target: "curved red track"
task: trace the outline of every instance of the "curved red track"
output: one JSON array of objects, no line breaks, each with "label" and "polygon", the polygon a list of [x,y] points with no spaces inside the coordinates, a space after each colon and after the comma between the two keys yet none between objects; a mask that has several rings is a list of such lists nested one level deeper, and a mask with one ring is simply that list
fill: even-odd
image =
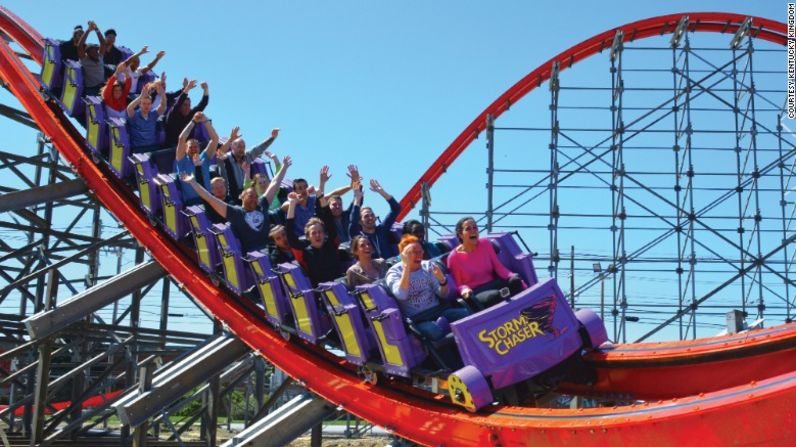
[{"label": "curved red track", "polygon": [[[448,404],[441,398],[429,398],[397,385],[369,385],[360,380],[342,360],[300,342],[288,343],[239,304],[236,298],[215,287],[190,258],[168,237],[150,224],[131,193],[120,185],[105,167],[94,164],[81,138],[55,103],[39,94],[39,83],[4,41],[0,41],[0,75],[17,98],[97,197],[196,300],[235,334],[269,360],[327,400],[416,442],[429,445],[609,445],[753,444],[783,444],[796,437],[796,425],[791,407],[796,398],[796,372],[794,367],[761,381],[685,398],[629,407],[569,410],[555,410],[515,407],[496,407],[490,412],[470,414]],[[498,115],[549,75],[548,63],[530,74],[495,102],[448,148],[435,166],[448,166],[480,131],[487,113]],[[42,40],[34,29],[0,6],[0,28],[41,64]],[[696,30],[732,32],[745,17],[737,15],[710,13],[689,14]],[[638,355],[637,362],[651,362],[650,344],[624,346],[591,359],[604,371],[622,363],[619,358]],[[638,38],[671,30],[681,14],[643,20],[622,28],[627,38]],[[667,345],[668,357],[681,359],[681,363],[697,363],[702,354],[728,352],[727,347],[673,343]],[[614,30],[595,37],[559,56],[575,62],[593,53],[600,43],[613,37]],[[757,37],[784,43],[784,25],[755,17]],[[781,327],[779,337],[791,340],[796,329],[792,325]],[[427,180],[436,180],[443,171],[431,169],[423,176]],[[419,193],[421,180],[404,199],[404,204]],[[772,351],[785,353],[782,358],[793,357],[791,348]],[[626,369],[632,376],[633,365],[629,363]],[[764,336],[758,345],[768,346]],[[732,340],[746,346],[742,338]]]},{"label": "curved red track", "polygon": [[[736,32],[747,16],[738,14],[707,12],[696,12],[661,16],[645,19],[615,28],[597,35],[555,56],[535,69],[507,90],[478,115],[442,153],[417,181],[400,201],[401,211],[398,220],[403,219],[421,199],[421,188],[424,182],[430,187],[439,179],[458,157],[486,128],[487,115],[497,118],[527,94],[539,86],[550,78],[554,63],[558,62],[561,71],[571,68],[574,64],[606,49],[610,49],[617,31],[623,31],[623,42],[672,33],[682,16],[689,16],[689,31],[732,33]],[[752,17],[752,32],[755,37],[772,42],[785,45],[787,38],[787,26],[782,23],[758,17]]]}]

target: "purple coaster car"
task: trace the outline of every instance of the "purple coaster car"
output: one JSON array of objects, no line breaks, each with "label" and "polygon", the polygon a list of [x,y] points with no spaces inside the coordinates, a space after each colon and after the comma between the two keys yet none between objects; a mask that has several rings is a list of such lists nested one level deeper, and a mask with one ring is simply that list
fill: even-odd
[{"label": "purple coaster car", "polygon": [[[478,404],[491,401],[483,389],[482,382],[487,377],[495,389],[500,389],[531,378],[557,365],[582,348],[584,343],[579,330],[582,323],[569,306],[563,294],[554,279],[547,279],[526,290],[507,301],[451,324],[452,330],[464,364],[477,368],[477,375],[467,367],[454,372],[448,381],[456,385],[449,390],[454,402],[474,411],[483,406]],[[587,312],[582,315],[592,346],[601,344],[605,333],[601,322],[595,314]]]}]

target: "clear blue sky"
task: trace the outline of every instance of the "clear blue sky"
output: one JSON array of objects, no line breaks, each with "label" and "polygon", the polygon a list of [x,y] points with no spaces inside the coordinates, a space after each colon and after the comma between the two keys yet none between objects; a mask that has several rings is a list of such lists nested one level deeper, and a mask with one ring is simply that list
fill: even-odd
[{"label": "clear blue sky", "polygon": [[[250,146],[268,135],[273,126],[283,130],[272,149],[279,154],[292,154],[295,164],[288,176],[306,178],[315,183],[321,164],[331,165],[333,187],[343,182],[345,165],[355,162],[366,178],[378,178],[387,191],[400,198],[444,148],[496,97],[534,68],[565,49],[613,27],[652,16],[689,11],[727,11],[785,21],[785,2],[776,1],[556,2],[507,1],[503,2],[450,1],[336,2],[179,2],[135,3],[134,8],[100,1],[38,2],[11,0],[4,4],[45,36],[67,39],[74,25],[93,19],[103,29],[114,27],[118,33],[117,42],[134,50],[148,44],[153,55],[161,49],[167,52],[156,71],[167,70],[171,89],[185,76],[210,83],[211,99],[207,112],[223,135],[238,124]],[[483,138],[475,142],[455,168],[455,179],[434,190],[434,202],[468,203],[459,186],[464,183],[485,184]],[[33,138],[16,128],[5,144],[31,147]],[[478,212],[486,207],[479,197],[467,208]],[[386,205],[376,202],[376,212],[386,213]],[[561,241],[563,247],[575,242]],[[537,113],[549,114],[545,107]]]},{"label": "clear blue sky", "polygon": [[[379,178],[386,189],[400,198],[445,147],[494,99],[532,69],[556,54],[596,34],[622,24],[657,15],[689,11],[730,11],[784,20],[785,2],[670,1],[664,2],[549,2],[407,1],[191,2],[135,3],[135,7],[122,7],[104,1],[38,2],[10,0],[4,4],[46,36],[68,39],[73,25],[92,19],[103,29],[114,26],[118,33],[117,41],[135,50],[146,44],[155,52],[162,49],[168,53],[156,69],[167,71],[172,88],[185,76],[209,82],[212,99],[207,112],[222,133],[239,124],[249,144],[265,137],[273,126],[283,130],[273,149],[280,154],[291,154],[296,162],[290,175],[316,179],[319,167],[326,162],[332,167],[333,182],[343,180],[345,165],[356,162],[365,176]],[[482,163],[473,171],[483,173]]]}]

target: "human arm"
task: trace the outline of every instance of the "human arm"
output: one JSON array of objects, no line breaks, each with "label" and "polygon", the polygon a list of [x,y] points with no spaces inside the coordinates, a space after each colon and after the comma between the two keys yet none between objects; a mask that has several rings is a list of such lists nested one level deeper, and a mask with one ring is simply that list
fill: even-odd
[{"label": "human arm", "polygon": [[153,70],[154,68],[157,64],[162,58],[165,54],[165,51],[162,50],[157,53],[155,58],[147,65],[139,70],[140,73],[146,73],[149,71]]},{"label": "human arm", "polygon": [[83,33],[80,38],[76,46],[78,58],[78,60],[82,60],[86,57],[86,53],[85,44],[89,33],[90,33],[93,22],[89,21],[89,26],[88,31]]},{"label": "human arm", "polygon": [[212,124],[210,120],[205,119],[204,124],[207,131],[210,137],[209,141],[202,153],[203,157],[207,159],[212,159],[215,155],[215,150],[218,146],[219,137],[217,132]]},{"label": "human arm", "polygon": [[88,34],[93,29],[98,37],[99,47],[99,52],[101,56],[107,52],[108,48],[106,48],[106,42],[102,33],[99,28],[94,21],[88,21],[88,32],[83,34]]},{"label": "human arm", "polygon": [[192,110],[192,112],[203,111],[207,106],[209,102],[209,87],[206,82],[202,82],[200,85],[203,91],[203,95],[200,101]]},{"label": "human arm", "polygon": [[392,226],[401,210],[400,205],[393,197],[393,196],[386,192],[376,179],[370,179],[370,189],[379,194],[387,201],[390,206],[390,211],[382,221],[381,226],[386,229],[390,229]]},{"label": "human arm", "polygon": [[462,258],[457,247],[448,255],[447,262],[448,269],[453,277],[454,280],[458,287],[459,294],[465,299],[469,299],[472,295],[472,289],[466,285],[468,281],[462,263]]},{"label": "human arm", "polygon": [[243,190],[245,190],[252,185],[253,182],[251,176],[251,164],[244,159],[240,164],[240,167],[243,172],[244,176],[243,181]]},{"label": "human arm", "polygon": [[[325,207],[329,197],[335,196],[340,197],[345,194],[353,188],[355,183],[359,184],[360,179],[357,167],[354,165],[349,165],[348,168],[349,173],[347,174],[351,181],[349,185],[337,188],[329,193],[324,195],[324,188],[325,182],[321,182],[319,199],[321,200],[321,205]],[[327,180],[332,176],[328,175]],[[328,167],[324,166],[327,170],[328,174]],[[321,180],[323,180],[322,176]]]},{"label": "human arm", "polygon": [[202,112],[197,112],[192,118],[179,135],[176,149],[175,158],[178,161],[182,159],[185,156],[187,147],[187,140],[196,124],[200,122],[204,122],[207,120]]},{"label": "human arm", "polygon": [[408,300],[408,295],[409,277],[408,270],[405,266],[402,269],[394,268],[389,269],[385,277],[385,282],[389,289],[395,297],[397,299],[403,301]]},{"label": "human arm", "polygon": [[173,117],[176,117],[184,101],[187,100],[189,92],[197,85],[195,80],[188,81],[184,82],[183,89],[179,93],[177,97],[173,107],[171,108],[166,120],[167,127],[173,123]]},{"label": "human arm", "polygon": [[360,187],[354,187],[354,199],[351,206],[350,210],[349,229],[349,236],[353,238],[353,237],[361,232],[360,215],[360,210],[362,202],[363,196],[362,191]]},{"label": "human arm", "polygon": [[448,292],[448,282],[444,274],[439,266],[434,262],[430,262],[430,266],[429,271],[434,277],[437,281],[439,287],[437,288],[436,292],[439,297],[445,297]]},{"label": "human arm", "polygon": [[222,218],[226,219],[228,207],[227,203],[210,194],[203,186],[198,183],[193,175],[183,175],[181,178],[182,181],[189,184],[200,197],[216,211]]},{"label": "human arm", "polygon": [[160,102],[156,111],[157,115],[160,116],[164,114],[166,110],[167,101],[165,95],[165,88],[162,82],[157,82],[156,90],[157,94],[160,99]]},{"label": "human arm", "polygon": [[240,138],[239,131],[239,127],[237,126],[231,130],[230,135],[226,142],[219,148],[217,152],[217,156],[219,159],[228,153],[232,142],[239,138]]},{"label": "human arm", "polygon": [[277,155],[270,151],[267,150],[262,153],[273,162],[273,172],[277,172],[281,167],[281,163]]},{"label": "human arm", "polygon": [[285,225],[289,245],[293,248],[301,250],[306,246],[307,242],[303,243],[302,242],[295,233],[295,212],[298,201],[295,193],[290,193],[288,196],[288,206]]},{"label": "human arm", "polygon": [[278,136],[280,129],[274,128],[271,133],[271,137],[267,139],[246,153],[253,159],[260,157],[263,153],[275,140]]},{"label": "human arm", "polygon": [[135,110],[143,97],[150,95],[151,86],[148,84],[144,86],[144,87],[139,95],[132,101],[128,104],[127,109],[127,114],[129,118],[133,118],[135,114]]},{"label": "human arm", "polygon": [[[292,160],[290,156],[285,156],[282,164],[279,170],[269,184],[264,194],[264,195],[269,203],[272,201],[278,191],[288,169],[292,164]],[[295,214],[295,207],[294,212]]]},{"label": "human arm", "polygon": [[[144,46],[139,52],[137,52],[118,64],[115,70],[115,76],[122,75],[129,66],[129,65],[134,58],[139,57],[139,58],[144,54],[148,53],[148,46]],[[125,79],[129,79],[129,76],[125,76],[124,75]]]}]

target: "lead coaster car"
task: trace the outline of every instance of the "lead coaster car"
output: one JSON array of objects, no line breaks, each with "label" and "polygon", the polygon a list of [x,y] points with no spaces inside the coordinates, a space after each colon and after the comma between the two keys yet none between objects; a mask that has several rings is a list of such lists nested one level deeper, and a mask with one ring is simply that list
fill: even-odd
[{"label": "lead coaster car", "polygon": [[455,340],[465,366],[453,372],[448,378],[450,398],[454,403],[474,412],[488,405],[495,400],[493,392],[535,377],[555,367],[583,349],[598,347],[609,339],[602,320],[592,311],[585,308],[573,313],[555,279],[550,278],[529,288],[507,301],[450,324]]}]

